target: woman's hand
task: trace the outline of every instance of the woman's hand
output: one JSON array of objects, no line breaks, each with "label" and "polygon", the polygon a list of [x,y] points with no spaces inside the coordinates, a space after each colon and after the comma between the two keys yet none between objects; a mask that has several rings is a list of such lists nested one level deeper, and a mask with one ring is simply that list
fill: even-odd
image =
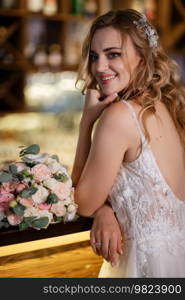
[{"label": "woman's hand", "polygon": [[94,89],[88,89],[87,92],[85,99],[85,103],[83,111],[82,119],[89,120],[87,121],[91,124],[94,124],[95,122],[100,116],[104,109],[114,101],[117,96],[117,94],[115,93],[105,97],[103,98],[105,99],[101,100],[101,96],[102,96],[98,90]]},{"label": "woman's hand", "polygon": [[105,204],[95,213],[94,218],[94,220],[90,235],[90,239],[91,245],[95,253],[102,256],[114,266],[118,261],[120,253],[121,254],[123,254],[122,247],[122,236],[120,228],[117,220],[112,209],[109,205]]}]

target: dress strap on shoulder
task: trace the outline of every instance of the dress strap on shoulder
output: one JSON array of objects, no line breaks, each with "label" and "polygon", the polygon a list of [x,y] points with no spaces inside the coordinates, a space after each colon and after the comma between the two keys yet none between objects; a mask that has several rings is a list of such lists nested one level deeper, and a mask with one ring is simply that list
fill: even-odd
[{"label": "dress strap on shoulder", "polygon": [[131,113],[132,119],[133,119],[138,130],[140,134],[141,138],[142,144],[146,144],[147,143],[146,138],[141,128],[141,125],[138,119],[135,111],[131,104],[129,103],[125,100],[121,100],[121,102],[125,103],[129,109]]}]

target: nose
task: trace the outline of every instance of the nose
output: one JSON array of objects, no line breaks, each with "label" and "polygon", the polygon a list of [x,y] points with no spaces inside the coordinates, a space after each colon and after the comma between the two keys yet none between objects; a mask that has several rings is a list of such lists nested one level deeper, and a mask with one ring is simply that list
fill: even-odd
[{"label": "nose", "polygon": [[104,72],[108,69],[109,63],[108,65],[108,61],[106,57],[107,56],[99,56],[99,57],[96,63],[96,72],[100,73]]}]

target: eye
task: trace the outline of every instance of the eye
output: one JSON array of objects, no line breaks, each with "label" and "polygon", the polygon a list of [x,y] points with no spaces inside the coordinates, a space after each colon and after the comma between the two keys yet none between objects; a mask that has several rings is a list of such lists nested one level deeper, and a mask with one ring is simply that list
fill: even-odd
[{"label": "eye", "polygon": [[91,53],[90,52],[89,59],[91,62],[95,62],[98,58],[98,55]]},{"label": "eye", "polygon": [[107,54],[108,58],[111,59],[121,56],[121,53],[119,52],[111,52]]}]

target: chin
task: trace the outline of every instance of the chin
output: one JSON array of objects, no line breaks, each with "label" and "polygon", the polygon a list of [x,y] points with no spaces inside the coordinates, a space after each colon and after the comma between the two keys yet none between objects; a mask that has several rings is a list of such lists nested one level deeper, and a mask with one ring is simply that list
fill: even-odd
[{"label": "chin", "polygon": [[122,90],[116,89],[106,90],[102,89],[102,93],[104,96],[108,96],[114,93],[118,93]]}]

